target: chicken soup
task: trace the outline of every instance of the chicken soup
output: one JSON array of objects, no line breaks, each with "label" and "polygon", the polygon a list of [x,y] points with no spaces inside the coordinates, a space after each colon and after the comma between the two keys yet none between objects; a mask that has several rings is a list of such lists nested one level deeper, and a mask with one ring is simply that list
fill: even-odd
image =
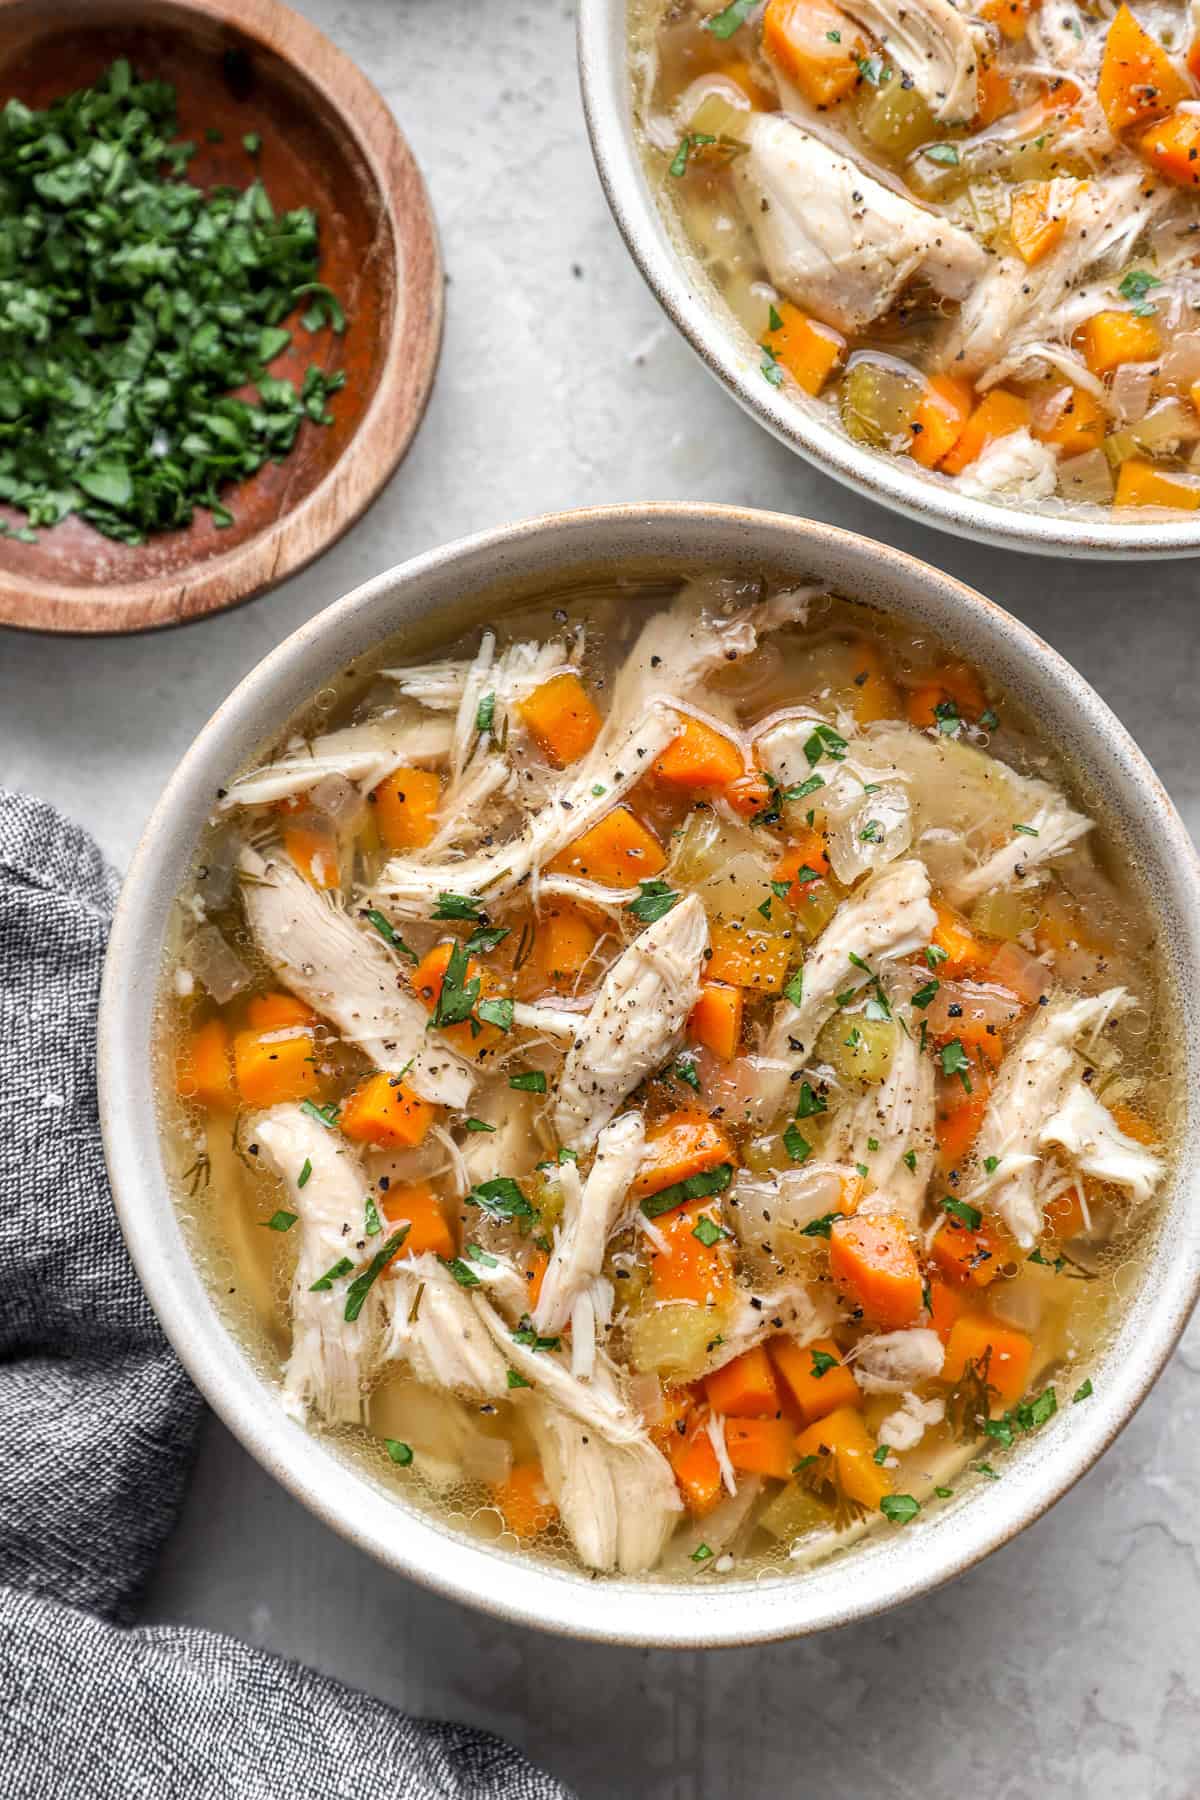
[{"label": "chicken soup", "polygon": [[715,572],[681,582],[555,592],[418,665],[387,648],[322,692],[270,753],[220,793],[179,912],[162,1013],[176,1080],[169,1111],[181,1200],[217,1300],[296,1418],[335,1438],[397,1493],[477,1532],[603,1573],[704,1579],[798,1567],[868,1531],[900,1529],[1003,1467],[1016,1440],[1064,1428],[1152,1225],[1171,1113],[1159,1046],[1154,956],[1124,868],[1032,719],[979,672],[921,630],[824,592]]},{"label": "chicken soup", "polygon": [[1171,0],[1136,8],[1029,0],[772,0],[643,1],[633,55],[640,122],[660,196],[758,349],[761,377],[812,410],[811,395],[861,444],[915,461],[972,496],[1027,506],[1066,503],[1194,510],[1200,506],[1200,373],[1196,233],[1200,220],[1200,56],[1193,39],[1193,7]]}]

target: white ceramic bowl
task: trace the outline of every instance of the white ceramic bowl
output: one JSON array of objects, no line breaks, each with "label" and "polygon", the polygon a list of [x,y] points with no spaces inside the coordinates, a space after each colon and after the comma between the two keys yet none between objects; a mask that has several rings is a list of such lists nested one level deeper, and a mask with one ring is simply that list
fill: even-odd
[{"label": "white ceramic bowl", "polygon": [[710,371],[751,415],[799,454],[850,487],[919,522],[1010,549],[1096,559],[1172,558],[1200,554],[1200,513],[1139,519],[1137,509],[1122,509],[1120,516],[1098,508],[1077,516],[974,499],[906,457],[891,457],[856,444],[841,428],[831,410],[812,401],[806,405],[762,379],[762,356],[655,199],[636,140],[629,57],[630,19],[636,0],[580,0],[578,14],[579,67],[585,113],[597,168],[611,209],[633,259],[666,313]]},{"label": "white ceramic bowl", "polygon": [[[586,1638],[668,1646],[716,1646],[789,1636],[851,1621],[923,1592],[965,1569],[1042,1513],[1090,1466],[1143,1399],[1186,1321],[1200,1283],[1196,1110],[1200,1083],[1200,1033],[1191,977],[1200,962],[1200,872],[1186,832],[1155,776],[1123,728],[1077,673],[1024,626],[954,579],[893,549],[827,526],[743,509],[698,506],[636,506],[563,514],[518,524],[432,551],[367,583],[299,629],[252,672],[206,725],[172,777],[137,848],[117,910],[105,972],[100,1021],[100,1098],[106,1150],[117,1207],[135,1263],[156,1311],[184,1364],[222,1419],[267,1469],[326,1522],[387,1565],[462,1601],[515,1620]],[[853,1551],[802,1575],[777,1581],[721,1580],[691,1586],[595,1579],[484,1546],[413,1508],[283,1413],[277,1396],[226,1329],[190,1255],[165,1174],[155,1099],[154,1025],[167,923],[216,791],[335,673],[393,633],[407,635],[415,654],[556,583],[589,576],[694,571],[708,564],[820,583],[921,623],[1037,709],[1048,735],[1076,767],[1088,803],[1102,811],[1142,881],[1148,930],[1161,936],[1176,1013],[1174,1061],[1189,1098],[1181,1157],[1165,1192],[1163,1232],[1112,1344],[1092,1371],[1096,1394],[1005,1458],[1003,1477],[899,1530],[883,1526]]]}]

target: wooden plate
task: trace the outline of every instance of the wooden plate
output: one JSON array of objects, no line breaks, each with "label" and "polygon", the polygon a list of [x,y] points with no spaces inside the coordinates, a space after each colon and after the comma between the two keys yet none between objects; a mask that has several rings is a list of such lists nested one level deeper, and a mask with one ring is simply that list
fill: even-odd
[{"label": "wooden plate", "polygon": [[[346,387],[332,399],[333,426],[303,425],[293,454],[225,492],[236,523],[222,531],[199,509],[191,526],[132,547],[113,542],[73,515],[28,545],[0,537],[0,623],[57,632],[124,632],[184,622],[248,599],[292,575],[333,543],[364,511],[398,466],[421,420],[436,366],[442,323],[442,274],[432,213],[415,160],[383,100],[359,70],[309,23],[275,0],[0,0],[0,102],[14,95],[35,108],[94,81],[116,57],[127,57],[139,72],[176,86],[181,135],[198,145],[188,173],[199,184],[248,185],[258,171],[277,209],[311,204],[321,221],[321,275],[346,305],[345,334],[296,332],[298,342],[272,365],[272,373],[299,379],[309,363],[346,370]],[[252,161],[241,142],[249,131],[261,135],[262,153]],[[24,515],[0,506],[0,516],[19,527]]]}]

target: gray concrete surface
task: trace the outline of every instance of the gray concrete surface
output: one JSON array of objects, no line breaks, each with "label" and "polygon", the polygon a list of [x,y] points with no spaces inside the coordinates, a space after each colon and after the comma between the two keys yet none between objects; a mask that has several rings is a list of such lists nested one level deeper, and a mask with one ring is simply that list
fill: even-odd
[{"label": "gray concrete surface", "polygon": [[[1156,764],[1194,832],[1199,821],[1197,563],[1126,568],[1030,560],[934,535],[851,496],[771,442],[725,398],[661,320],[612,227],[590,161],[575,86],[571,8],[525,0],[304,0],[302,7],[377,81],[409,134],[433,191],[451,280],[444,358],[426,425],[397,480],[348,540],[284,590],[222,619],[156,638],[95,642],[0,636],[0,775],[52,799],[91,828],[119,865],[178,755],[234,682],[297,624],[368,575],[449,537],[537,511],[607,501],[680,498],[749,502],[839,522],[943,564],[1014,611],[1062,650],[1108,699]],[[308,1517],[210,1422],[185,1515],[149,1601],[152,1619],[201,1622],[312,1662],[417,1712],[480,1722],[512,1738],[588,1796],[715,1800],[769,1793],[878,1800],[1193,1799],[1200,1791],[1200,1569],[1200,1328],[1194,1327],[1163,1381],[1111,1454],[1051,1515],[954,1586],[877,1622],[804,1643],[752,1651],[673,1655],[573,1646],[490,1622],[387,1574]]]}]

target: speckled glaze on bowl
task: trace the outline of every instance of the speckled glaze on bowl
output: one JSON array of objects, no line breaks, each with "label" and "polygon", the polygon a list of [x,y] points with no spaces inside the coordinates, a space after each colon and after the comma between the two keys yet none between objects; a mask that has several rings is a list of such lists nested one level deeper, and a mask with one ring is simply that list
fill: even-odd
[{"label": "speckled glaze on bowl", "polygon": [[[659,1646],[722,1646],[792,1636],[859,1619],[927,1591],[971,1566],[1045,1511],[1089,1468],[1143,1400],[1187,1320],[1200,1284],[1199,1020],[1189,975],[1200,963],[1200,871],[1187,833],[1153,772],[1119,722],[1076,672],[1029,630],[980,595],[930,566],[860,536],[790,517],[725,507],[648,505],[582,511],[531,520],[434,550],[370,581],[307,623],[255,668],[206,725],[170,780],[136,851],[117,910],[104,978],[99,1032],[101,1117],[116,1205],[139,1275],[182,1361],[222,1419],[263,1466],[332,1527],[388,1566],[461,1601],[518,1622],[595,1640]],[[223,1323],[189,1253],[165,1173],[155,1102],[154,1023],[169,918],[216,790],[333,675],[395,633],[418,655],[551,585],[579,579],[690,573],[709,565],[819,583],[929,627],[1037,710],[1057,747],[1074,763],[1087,804],[1100,807],[1141,880],[1148,928],[1161,934],[1187,1100],[1180,1157],[1165,1194],[1163,1229],[1113,1341],[1091,1370],[1096,1394],[1007,1457],[1002,1477],[898,1530],[884,1526],[851,1551],[798,1576],[774,1580],[721,1580],[685,1587],[651,1581],[598,1580],[488,1547],[416,1510],[291,1419]]]},{"label": "speckled glaze on bowl", "polygon": [[804,458],[853,489],[918,522],[1011,550],[1103,560],[1186,557],[1200,554],[1200,513],[1138,520],[1136,508],[1108,517],[1099,508],[1082,517],[976,500],[904,457],[889,457],[856,444],[841,428],[832,413],[814,403],[806,407],[762,378],[760,353],[666,218],[653,193],[636,140],[629,55],[630,18],[637,0],[578,0],[578,54],[583,103],[595,161],[612,213],[634,260],[663,309],[710,372],[755,419]]}]

